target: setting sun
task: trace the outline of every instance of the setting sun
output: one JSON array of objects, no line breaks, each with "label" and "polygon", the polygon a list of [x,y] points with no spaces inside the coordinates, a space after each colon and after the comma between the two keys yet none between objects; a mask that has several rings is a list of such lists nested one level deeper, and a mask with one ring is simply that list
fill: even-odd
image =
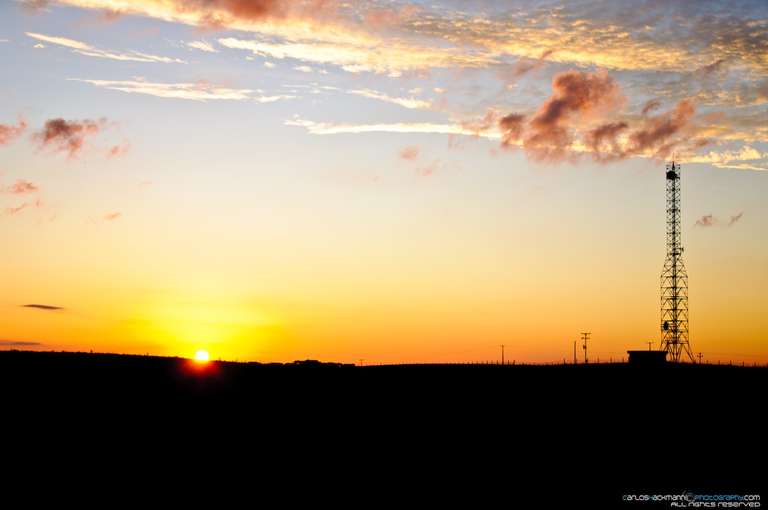
[{"label": "setting sun", "polygon": [[209,361],[209,353],[205,350],[198,350],[195,354],[195,355],[194,359],[199,362],[205,362]]}]

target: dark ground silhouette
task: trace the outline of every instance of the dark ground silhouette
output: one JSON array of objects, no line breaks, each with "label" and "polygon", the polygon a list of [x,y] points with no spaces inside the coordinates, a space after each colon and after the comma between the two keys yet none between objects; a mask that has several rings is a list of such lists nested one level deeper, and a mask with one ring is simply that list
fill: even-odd
[{"label": "dark ground silhouette", "polygon": [[666,505],[621,503],[621,494],[638,492],[727,491],[755,492],[764,479],[765,423],[762,412],[768,368],[680,365],[645,368],[624,364],[531,366],[465,365],[357,366],[311,362],[284,364],[210,362],[203,366],[185,359],[101,354],[0,351],[0,383],[3,393],[5,441],[31,433],[36,440],[56,438],[55,444],[71,453],[87,445],[119,450],[126,459],[145,451],[144,466],[181,458],[196,451],[218,460],[204,462],[204,468],[226,469],[244,463],[246,471],[267,461],[270,473],[284,473],[284,480],[329,479],[323,486],[344,494],[353,487],[371,487],[366,493],[384,497],[405,489],[423,491],[431,498],[470,491],[474,498],[504,496],[508,502],[522,499],[548,503],[524,508],[583,507],[670,508]]}]

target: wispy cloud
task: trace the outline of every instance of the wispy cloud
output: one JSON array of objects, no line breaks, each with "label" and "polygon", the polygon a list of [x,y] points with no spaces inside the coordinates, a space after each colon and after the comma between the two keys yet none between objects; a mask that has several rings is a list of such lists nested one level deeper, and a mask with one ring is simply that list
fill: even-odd
[{"label": "wispy cloud", "polygon": [[713,150],[706,153],[707,154],[694,155],[687,158],[687,162],[698,163],[707,163],[720,168],[744,168],[746,164],[754,169],[768,170],[768,168],[760,168],[758,164],[761,162],[768,162],[768,152],[764,153],[749,145],[745,145],[736,151],[719,151]]},{"label": "wispy cloud", "polygon": [[69,48],[79,54],[87,56],[123,61],[129,61],[155,63],[187,63],[181,59],[154,55],[135,51],[131,51],[127,53],[122,53],[99,49],[83,42],[63,37],[53,36],[30,32],[26,32],[27,36],[44,42]]},{"label": "wispy cloud", "polygon": [[[227,28],[257,34],[264,40],[246,41],[225,38],[231,45],[280,58],[297,58],[308,62],[333,63],[355,72],[365,70],[385,73],[444,67],[474,67],[500,64],[509,57],[524,58],[521,71],[546,55],[547,60],[586,67],[593,66],[618,70],[643,70],[685,72],[703,68],[721,60],[759,72],[768,64],[768,20],[755,15],[756,10],[764,6],[762,0],[748,1],[729,10],[715,9],[709,3],[692,10],[687,2],[645,2],[640,13],[631,1],[616,1],[616,8],[597,9],[592,2],[570,2],[554,8],[549,2],[525,2],[522,8],[496,9],[481,14],[421,4],[382,8],[377,2],[365,3],[322,0],[291,1],[283,0],[212,0],[200,1],[178,0],[58,0],[64,4],[93,9],[114,9],[118,3],[122,12],[202,27]],[[668,20],[674,20],[674,29],[669,29]]]},{"label": "wispy cloud", "polygon": [[48,311],[60,311],[65,309],[60,306],[32,303],[34,304],[29,304],[19,305],[23,308],[35,309],[39,310]]},{"label": "wispy cloud", "polygon": [[191,48],[210,53],[218,53],[219,51],[212,44],[207,41],[202,40],[187,42],[185,45]]},{"label": "wispy cloud", "polygon": [[423,122],[419,123],[392,123],[370,124],[349,124],[316,122],[295,117],[286,121],[286,125],[305,128],[309,133],[317,135],[346,134],[354,134],[380,132],[391,133],[414,133],[433,134],[478,136],[493,139],[498,139],[502,136],[497,132],[487,132],[479,134],[459,124],[451,123],[440,124]]},{"label": "wispy cloud", "polygon": [[104,215],[103,218],[106,221],[114,221],[118,219],[122,216],[122,212],[111,212]]},{"label": "wispy cloud", "polygon": [[[396,76],[408,71],[415,71],[433,68],[468,67],[476,67],[488,65],[497,62],[495,58],[471,51],[439,47],[419,46],[402,42],[365,38],[350,35],[350,40],[345,42],[328,42],[308,40],[304,42],[296,42],[290,41],[274,42],[233,38],[221,38],[217,41],[224,47],[249,51],[256,55],[282,60],[288,58],[315,64],[334,65],[350,73],[371,72]],[[384,43],[389,49],[384,52],[379,50]]]},{"label": "wispy cloud", "polygon": [[99,87],[129,93],[149,95],[164,98],[169,98],[202,101],[226,100],[243,101],[251,100],[262,103],[272,102],[284,99],[291,99],[297,97],[290,95],[262,95],[258,91],[250,89],[240,89],[218,86],[206,81],[179,83],[160,83],[141,80],[97,80],[70,78],[70,80],[83,82]]},{"label": "wispy cloud", "polygon": [[38,347],[44,345],[43,343],[39,342],[32,341],[10,340],[0,340],[0,346],[9,347]]},{"label": "wispy cloud", "polygon": [[350,94],[357,95],[368,98],[391,103],[401,106],[408,109],[430,109],[433,104],[429,101],[422,100],[411,97],[409,98],[390,96],[384,93],[369,89],[356,89],[346,91]]},{"label": "wispy cloud", "polygon": [[708,214],[701,217],[695,222],[695,226],[702,227],[712,227],[718,225],[728,228],[736,224],[743,217],[744,213],[743,211],[733,215],[731,215],[728,220],[722,220],[712,214]]},{"label": "wispy cloud", "polygon": [[21,205],[9,207],[5,209],[6,214],[10,216],[14,216],[20,213],[32,205],[33,204],[27,203],[22,203]]}]

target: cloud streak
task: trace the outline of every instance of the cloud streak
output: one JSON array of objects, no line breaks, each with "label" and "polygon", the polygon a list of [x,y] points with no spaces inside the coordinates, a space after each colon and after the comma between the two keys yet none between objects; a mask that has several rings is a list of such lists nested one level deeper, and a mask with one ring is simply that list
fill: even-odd
[{"label": "cloud streak", "polygon": [[305,128],[311,134],[317,135],[378,133],[396,133],[456,135],[476,136],[493,139],[501,139],[499,132],[488,132],[478,133],[459,124],[451,123],[430,123],[426,122],[416,123],[391,123],[369,124],[344,124],[316,122],[295,117],[295,118],[285,121],[285,125]]},{"label": "cloud streak", "polygon": [[731,216],[728,222],[728,227],[732,226],[736,223],[742,218],[744,213],[743,212],[743,211]]},{"label": "cloud streak", "polygon": [[427,109],[431,108],[432,104],[430,101],[420,100],[412,97],[408,98],[390,96],[384,93],[368,89],[358,89],[356,90],[348,90],[347,93],[394,104],[398,105],[407,109]]},{"label": "cloud streak", "polygon": [[164,98],[180,99],[204,102],[221,100],[230,101],[253,101],[261,103],[267,103],[297,97],[292,95],[262,95],[258,91],[250,89],[240,89],[218,86],[206,81],[174,83],[161,83],[142,80],[99,80],[70,78],[69,80],[87,83],[97,87],[134,94],[141,94]]},{"label": "cloud streak", "polygon": [[153,63],[187,63],[181,59],[154,55],[133,51],[126,53],[121,53],[99,49],[88,44],[75,40],[63,37],[46,35],[32,32],[26,32],[26,35],[34,39],[48,43],[69,48],[76,53],[87,56],[122,61],[127,61]]},{"label": "cloud streak", "polygon": [[44,304],[32,303],[34,304],[29,304],[19,305],[23,308],[33,309],[45,311],[61,311],[65,309],[59,306]]},{"label": "cloud streak", "polygon": [[197,49],[197,50],[209,53],[216,53],[220,52],[209,42],[202,40],[198,40],[200,41],[195,41],[187,42],[186,46],[190,48]]},{"label": "cloud streak", "polygon": [[38,347],[44,345],[43,343],[39,342],[32,341],[10,340],[0,340],[0,346],[7,347]]}]

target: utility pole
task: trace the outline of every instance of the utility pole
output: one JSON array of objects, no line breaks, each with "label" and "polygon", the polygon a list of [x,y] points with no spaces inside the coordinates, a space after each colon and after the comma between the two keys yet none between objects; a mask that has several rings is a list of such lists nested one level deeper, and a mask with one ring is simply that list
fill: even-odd
[{"label": "utility pole", "polygon": [[573,364],[576,365],[577,363],[577,352],[576,347],[577,341],[574,340],[573,345]]},{"label": "utility pole", "polygon": [[503,366],[505,362],[504,355],[504,349],[505,345],[503,344],[501,344],[501,363]]},{"label": "utility pole", "polygon": [[649,351],[653,350],[652,349],[652,345],[653,341],[648,341],[650,342],[647,342],[649,346]]},{"label": "utility pole", "polygon": [[582,332],[581,334],[583,342],[582,349],[583,347],[584,353],[584,364],[588,364],[587,342],[591,333],[592,332]]},{"label": "utility pole", "polygon": [[702,358],[703,356],[701,352],[699,352],[697,356],[699,360],[699,364],[703,363],[702,362]]}]

